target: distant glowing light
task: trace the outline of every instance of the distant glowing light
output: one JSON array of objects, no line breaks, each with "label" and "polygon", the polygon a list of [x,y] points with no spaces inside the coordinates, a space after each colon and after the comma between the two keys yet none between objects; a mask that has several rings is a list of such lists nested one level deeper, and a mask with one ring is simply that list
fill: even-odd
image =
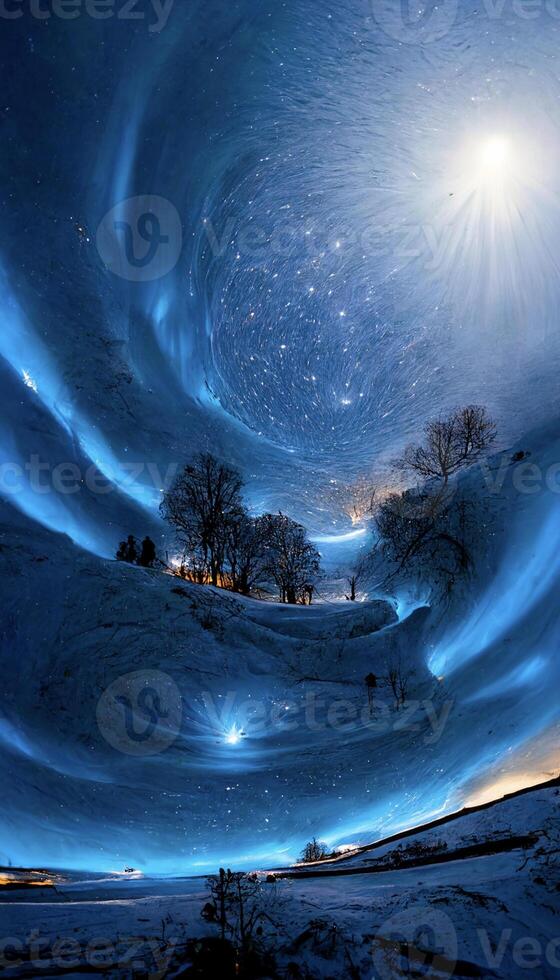
[{"label": "distant glowing light", "polygon": [[367,533],[367,528],[363,527],[354,531],[338,535],[324,535],[316,536],[311,539],[313,543],[326,544],[335,544],[347,542],[357,539],[363,536]]},{"label": "distant glowing light", "polygon": [[484,785],[476,790],[465,802],[466,807],[479,806],[500,799],[507,795],[538,784],[556,776],[560,770],[557,765],[554,770],[545,772],[541,771],[534,772],[530,771],[512,772],[500,776],[494,781]]},{"label": "distant glowing light", "polygon": [[337,855],[348,854],[359,849],[360,845],[357,843],[353,844],[345,844],[337,846],[334,850]]}]

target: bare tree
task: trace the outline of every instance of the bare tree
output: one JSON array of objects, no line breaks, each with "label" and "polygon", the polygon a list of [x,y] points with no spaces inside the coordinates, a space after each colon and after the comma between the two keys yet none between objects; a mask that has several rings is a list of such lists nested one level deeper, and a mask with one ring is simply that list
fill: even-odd
[{"label": "bare tree", "polygon": [[395,699],[395,704],[397,708],[404,706],[408,699],[408,695],[412,672],[403,669],[400,660],[389,663],[387,667],[387,681],[391,689]]},{"label": "bare tree", "polygon": [[[215,911],[214,918],[220,925],[220,929],[221,939],[224,940],[228,927],[227,909],[229,896],[232,889],[231,872],[220,868],[218,875],[210,876],[207,881],[214,904]],[[211,919],[210,909],[208,905],[205,908],[205,917]]]},{"label": "bare tree", "polygon": [[428,423],[425,430],[426,437],[423,445],[410,445],[396,465],[399,469],[412,473],[425,481],[419,487],[389,494],[378,505],[374,515],[374,525],[378,538],[378,546],[369,561],[381,556],[386,570],[385,583],[401,572],[414,570],[431,583],[442,585],[449,596],[458,579],[471,571],[473,567],[471,552],[474,538],[473,503],[468,497],[468,488],[451,487],[448,480],[462,468],[474,462],[491,446],[496,437],[496,428],[486,409],[480,406],[469,406],[455,410],[453,414]]},{"label": "bare tree", "polygon": [[495,424],[483,406],[470,405],[456,410],[449,416],[428,422],[425,427],[425,439],[422,445],[409,445],[401,458],[396,464],[401,470],[415,473],[425,479],[441,479],[446,485],[451,476],[464,466],[476,462],[485,451],[490,448],[496,437],[497,432]]},{"label": "bare tree", "polygon": [[428,494],[406,490],[404,493],[395,493],[388,496],[379,507],[375,517],[375,524],[385,557],[400,570],[404,569],[419,553],[426,545],[429,538],[433,533],[440,507],[439,495],[435,498]]},{"label": "bare tree", "polygon": [[352,501],[347,510],[353,524],[359,524],[368,519],[372,514],[375,508],[376,498],[376,490],[367,479],[363,478],[347,489]]},{"label": "bare tree", "polygon": [[326,844],[314,838],[306,844],[301,854],[301,861],[304,863],[311,863],[324,860],[328,855],[328,849]]},{"label": "bare tree", "polygon": [[177,574],[185,580],[202,586],[208,582],[208,569],[207,562],[202,554],[194,546],[191,548],[186,548],[181,558],[180,564],[176,570]]},{"label": "bare tree", "polygon": [[203,578],[215,586],[219,585],[223,570],[228,530],[242,509],[241,496],[242,480],[238,471],[221,463],[210,453],[202,453],[183,469],[170,489],[165,495],[161,507],[162,516],[173,525],[196,569],[197,580]]},{"label": "bare tree", "polygon": [[346,600],[348,601],[357,602],[357,588],[359,580],[358,574],[353,574],[346,580],[349,587],[350,595],[346,595]]},{"label": "bare tree", "polygon": [[282,514],[251,518],[245,509],[241,498],[242,478],[236,470],[221,463],[211,454],[203,453],[183,469],[162,502],[161,514],[173,525],[184,548],[179,575],[193,582],[229,588],[248,596],[258,585],[272,582],[278,587],[281,601],[292,604],[312,602],[319,571],[320,555],[308,540],[304,527]]},{"label": "bare tree", "polygon": [[264,572],[277,586],[281,602],[290,604],[307,603],[309,591],[320,574],[320,555],[307,538],[306,531],[301,525],[280,513],[276,515],[269,514],[263,516],[261,525],[265,543],[266,555]]},{"label": "bare tree", "polygon": [[250,950],[255,938],[262,932],[262,924],[267,920],[273,927],[277,925],[273,918],[274,907],[278,902],[276,893],[263,892],[261,880],[256,873],[234,872],[220,868],[218,875],[209,876],[208,881],[212,902],[205,905],[202,911],[204,919],[219,924],[221,940],[226,939],[226,935],[246,953]]},{"label": "bare tree", "polygon": [[216,910],[215,921],[219,922],[221,938],[225,938],[227,931],[233,937],[245,943],[252,930],[255,919],[258,913],[257,900],[260,895],[260,882],[257,875],[240,872],[234,872],[221,868],[218,874],[208,878],[208,884]]},{"label": "bare tree", "polygon": [[458,578],[468,573],[472,568],[472,558],[466,542],[467,537],[469,505],[465,499],[452,494],[444,486],[436,489],[413,490],[392,494],[383,501],[376,514],[375,524],[379,539],[378,549],[391,569],[390,577],[413,568],[425,574],[427,578],[440,578],[448,591]]},{"label": "bare tree", "polygon": [[229,523],[226,536],[225,557],[232,589],[244,595],[249,595],[253,589],[257,587],[265,569],[267,556],[265,533],[265,528],[262,517],[254,519],[241,510]]}]

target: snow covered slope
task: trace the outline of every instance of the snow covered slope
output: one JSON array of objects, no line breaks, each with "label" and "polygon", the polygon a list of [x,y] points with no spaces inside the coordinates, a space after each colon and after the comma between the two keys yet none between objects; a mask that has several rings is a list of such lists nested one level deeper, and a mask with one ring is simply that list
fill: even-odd
[{"label": "snow covered slope", "polygon": [[[363,679],[372,667],[382,672],[381,658],[371,650],[372,637],[397,622],[392,606],[382,602],[327,612],[326,622],[314,609],[301,611],[292,625],[287,610],[192,586],[170,576],[98,559],[9,511],[4,511],[0,557],[3,584],[2,655],[4,674],[1,732],[7,795],[2,840],[3,862],[51,864],[104,869],[131,864],[144,868],[173,871],[211,865],[220,855],[238,863],[248,858],[280,861],[312,831],[332,820],[333,801],[345,797],[344,812],[361,812],[368,761],[360,751],[351,770],[345,766],[357,747],[373,737],[359,722],[358,711],[367,708]],[[348,697],[357,712],[353,730],[346,734],[328,712]],[[419,684],[429,693],[433,686],[428,670],[418,663]],[[143,709],[134,699],[146,685],[150,695]],[[131,698],[136,715],[128,719],[126,698]],[[154,711],[157,724],[149,731]]]},{"label": "snow covered slope", "polygon": [[[478,573],[451,606],[428,608],[398,596],[395,602],[331,603],[295,610],[191,586],[169,576],[94,557],[63,536],[49,532],[6,505],[1,510],[0,569],[3,593],[1,647],[4,681],[0,707],[1,766],[6,804],[2,817],[2,862],[107,870],[131,866],[147,871],[174,873],[210,869],[218,863],[280,865],[296,859],[305,841],[316,835],[333,846],[368,843],[478,800],[498,797],[517,786],[539,782],[557,771],[557,613],[553,600],[558,560],[540,549],[552,547],[557,498],[546,487],[538,494],[520,494],[508,451],[501,490],[494,496],[479,471],[467,476],[481,497],[491,496],[492,529],[482,540]],[[407,675],[408,705],[397,711],[386,678],[389,666],[400,663]],[[532,458],[546,474],[554,458],[555,442],[547,432],[531,442]],[[368,694],[364,678],[373,671],[379,686]],[[501,465],[499,457],[490,464],[493,480]]]}]

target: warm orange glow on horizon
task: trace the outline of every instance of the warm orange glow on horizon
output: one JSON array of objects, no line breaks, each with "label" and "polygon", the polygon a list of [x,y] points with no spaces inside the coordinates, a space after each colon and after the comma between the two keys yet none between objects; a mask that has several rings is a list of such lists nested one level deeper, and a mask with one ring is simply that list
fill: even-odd
[{"label": "warm orange glow on horizon", "polygon": [[466,807],[476,806],[495,801],[503,797],[529,787],[538,785],[556,777],[560,775],[560,766],[547,771],[534,772],[517,772],[505,773],[494,780],[485,784],[475,791],[465,802]]}]

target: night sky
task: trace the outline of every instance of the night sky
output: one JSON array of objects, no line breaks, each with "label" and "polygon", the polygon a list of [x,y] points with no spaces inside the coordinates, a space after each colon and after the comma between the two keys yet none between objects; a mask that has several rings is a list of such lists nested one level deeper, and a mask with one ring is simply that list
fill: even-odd
[{"label": "night sky", "polygon": [[[285,507],[316,532],[347,532],[354,485],[364,478],[383,483],[389,461],[435,411],[467,401],[482,401],[500,418],[502,438],[537,423],[557,399],[558,339],[554,323],[558,282],[558,20],[547,13],[527,20],[505,8],[500,16],[451,3],[419,27],[402,25],[393,8],[357,0],[291,3],[175,3],[163,27],[150,4],[137,4],[138,20],[97,19],[82,13],[75,19],[22,17],[3,24],[1,267],[8,324],[0,341],[5,367],[38,389],[20,389],[19,421],[31,410],[48,417],[49,445],[41,448],[47,459],[64,458],[68,439],[118,483],[123,461],[152,459],[161,469],[201,445],[212,445],[244,468],[254,509]],[[147,257],[155,235],[167,238],[154,262],[132,267],[124,257],[125,231],[108,241],[100,232],[115,207],[133,235],[132,254]],[[15,418],[0,442],[9,459],[30,449]],[[127,480],[126,497],[155,512],[158,496],[140,487],[145,476]],[[495,174],[483,159],[485,147],[498,138],[507,141],[507,161]],[[139,239],[138,222],[148,197],[158,199],[158,224]],[[105,552],[108,546],[103,529],[89,513],[81,537]],[[66,504],[67,515],[49,516],[51,526],[72,528],[74,503]],[[529,392],[536,379],[540,388],[537,404]],[[29,339],[19,344],[23,322]]]},{"label": "night sky", "polygon": [[[392,460],[435,414],[458,405],[481,402],[497,420],[501,449],[559,413],[560,9],[537,7],[529,18],[512,7],[445,0],[417,21],[383,0],[178,0],[163,12],[160,4],[137,2],[134,19],[121,15],[125,0],[116,0],[107,19],[97,19],[78,3],[70,20],[41,5],[5,0],[14,17],[0,16],[0,294],[2,306],[0,337],[0,465],[23,468],[16,492],[3,468],[1,494],[26,516],[97,556],[112,557],[123,533],[152,534],[160,546],[168,540],[157,512],[170,469],[205,448],[241,469],[251,511],[282,510],[305,525],[332,565],[365,543],[360,487],[392,485]],[[545,604],[556,566],[557,515],[553,508],[514,523],[497,580],[485,585],[465,620],[420,649],[435,674],[458,671],[456,692],[468,707],[451,734],[446,764],[461,779],[517,750],[557,716],[551,688],[538,723],[547,660],[556,642],[557,624],[547,619],[542,643],[533,624],[526,644],[487,667],[480,686],[464,668],[464,650],[473,658],[506,640],[518,622],[521,600]],[[436,751],[424,744],[404,762],[386,757],[379,790],[365,749],[351,767],[331,741],[309,757],[306,791],[318,798],[317,819],[331,841],[347,839],[390,812],[397,823],[444,806],[449,778]],[[217,757],[196,812],[170,795],[191,763],[173,755],[156,771],[129,775],[135,794],[122,800],[122,826],[141,826],[146,855],[166,853],[161,812],[182,842],[187,815],[196,845],[208,849],[207,800],[235,784],[224,745],[193,696],[189,733]],[[286,853],[308,828],[306,801],[289,783],[306,742],[300,734],[287,745],[253,746],[242,764],[245,804],[217,829],[232,831],[232,854],[247,854],[247,812],[258,812],[258,855]],[[73,818],[87,820],[96,796],[105,815],[105,846],[119,820],[112,782],[129,778],[123,767],[64,805]],[[101,495],[85,480],[78,494],[37,493],[35,459],[47,481],[57,465],[70,461],[82,476],[92,467],[113,489]],[[492,742],[479,698],[494,696],[496,683],[507,695]],[[84,761],[78,755],[60,772],[56,748],[46,760],[66,786]],[[35,746],[28,752],[29,784],[42,760]],[[9,746],[29,745],[8,726],[0,734]],[[413,783],[414,771],[431,774],[426,796]],[[530,684],[523,716],[514,699]],[[265,693],[270,702],[287,696],[282,687]],[[372,812],[364,795],[381,793]]]}]

